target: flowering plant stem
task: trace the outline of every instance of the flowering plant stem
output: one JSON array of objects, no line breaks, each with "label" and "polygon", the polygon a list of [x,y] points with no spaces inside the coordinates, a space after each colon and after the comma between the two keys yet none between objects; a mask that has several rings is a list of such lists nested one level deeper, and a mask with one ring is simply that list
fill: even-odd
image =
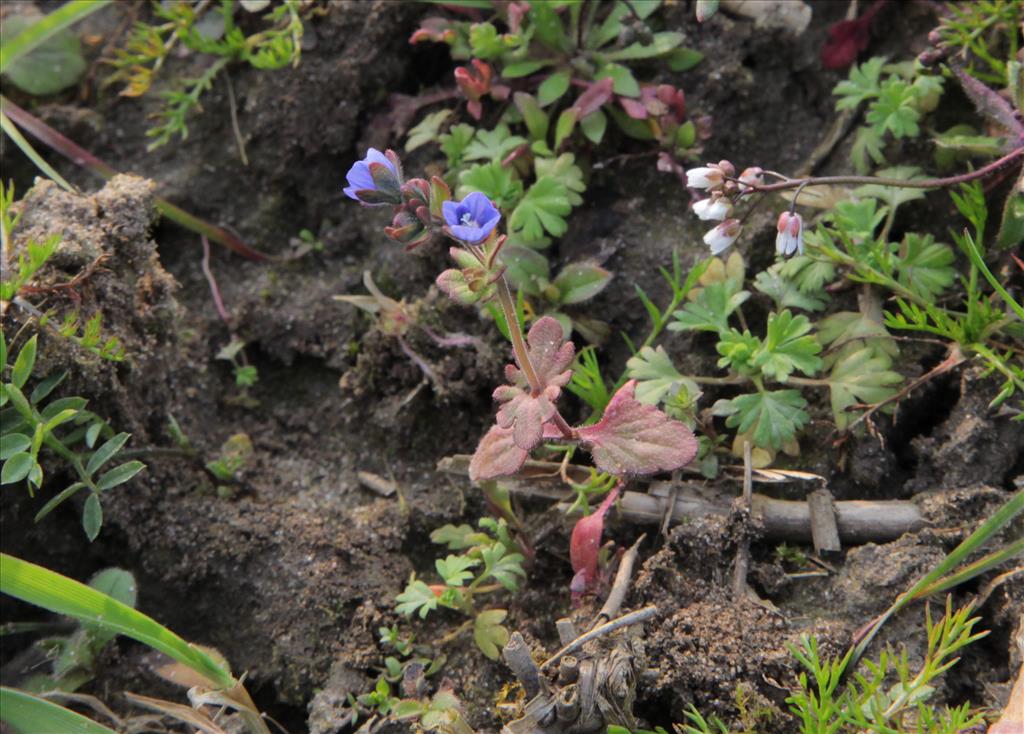
[{"label": "flowering plant stem", "polygon": [[[883,177],[863,176],[835,176],[792,178],[773,171],[763,171],[767,174],[782,180],[772,184],[743,183],[749,193],[767,193],[809,186],[835,184],[872,184],[895,187],[924,189],[949,187],[984,177],[1001,169],[1024,157],[1024,146],[1020,146],[1004,156],[976,170],[954,176],[942,178],[908,180]],[[728,180],[742,183],[738,178],[726,177]]]}]

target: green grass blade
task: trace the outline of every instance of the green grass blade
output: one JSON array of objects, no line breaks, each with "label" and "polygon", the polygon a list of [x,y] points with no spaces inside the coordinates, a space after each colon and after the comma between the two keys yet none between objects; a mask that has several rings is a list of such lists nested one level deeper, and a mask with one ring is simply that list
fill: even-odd
[{"label": "green grass blade", "polygon": [[75,189],[44,159],[43,159],[0,108],[0,128],[6,133],[22,152],[42,172],[67,191],[77,193]]},{"label": "green grass blade", "polygon": [[222,688],[231,688],[237,683],[230,673],[205,652],[192,645],[148,616],[94,589],[50,570],[5,554],[0,554],[0,591],[55,613],[69,616],[112,632],[128,636],[161,652],[194,670]]},{"label": "green grass blade", "polygon": [[57,33],[102,8],[111,0],[72,0],[49,14],[11,39],[0,44],[0,74],[4,71],[10,63],[25,55]]},{"label": "green grass blade", "polygon": [[47,700],[12,688],[0,687],[0,720],[9,725],[22,734],[51,734],[56,731],[65,734],[117,734],[114,730]]}]

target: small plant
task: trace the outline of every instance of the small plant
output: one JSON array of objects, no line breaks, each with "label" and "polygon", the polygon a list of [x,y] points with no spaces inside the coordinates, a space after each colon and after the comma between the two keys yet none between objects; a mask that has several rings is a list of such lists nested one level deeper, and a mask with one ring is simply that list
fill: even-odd
[{"label": "small plant", "polygon": [[177,134],[183,141],[188,135],[187,117],[196,109],[201,109],[200,98],[209,89],[220,72],[233,62],[246,63],[258,69],[278,69],[299,63],[303,30],[300,0],[284,0],[264,14],[265,29],[247,36],[238,26],[234,16],[239,6],[247,12],[259,13],[270,7],[270,1],[250,0],[222,0],[218,3],[195,4],[177,0],[167,3],[152,3],[152,11],[160,23],[137,23],[123,49],[117,49],[108,63],[115,68],[106,83],[124,82],[123,96],[137,97],[146,93],[174,47],[179,44],[190,51],[212,57],[212,61],[198,77],[181,80],[179,88],[162,93],[164,104],[158,115],[159,122],[146,133],[153,139],[147,149],[152,150],[169,142]]},{"label": "small plant", "polygon": [[470,618],[450,635],[448,639],[471,629],[477,646],[490,659],[498,659],[502,647],[509,641],[509,631],[501,624],[508,613],[503,609],[479,609],[480,598],[502,590],[517,591],[520,579],[526,575],[522,567],[524,556],[513,549],[517,546],[504,520],[481,518],[477,532],[468,525],[446,525],[431,533],[431,541],[460,552],[435,561],[435,568],[442,583],[429,585],[413,575],[404,591],[396,597],[396,611],[407,616],[418,614],[421,619],[439,607],[456,610]]},{"label": "small plant", "polygon": [[[103,470],[120,452],[131,436],[126,433],[114,434],[105,421],[86,409],[87,401],[80,397],[48,398],[67,376],[66,372],[56,373],[38,382],[30,393],[23,392],[32,375],[36,360],[37,336],[30,337],[12,363],[8,362],[6,337],[0,333],[0,363],[4,375],[0,383],[0,424],[0,457],[3,461],[0,484],[14,484],[26,480],[31,494],[42,487],[44,476],[39,453],[46,446],[74,470],[77,480],[49,500],[35,517],[37,522],[80,491],[88,490],[88,496],[83,506],[82,525],[90,541],[98,536],[103,521],[101,499],[103,493],[128,481],[146,467],[141,461],[131,460]],[[108,440],[99,444],[101,436]]]}]

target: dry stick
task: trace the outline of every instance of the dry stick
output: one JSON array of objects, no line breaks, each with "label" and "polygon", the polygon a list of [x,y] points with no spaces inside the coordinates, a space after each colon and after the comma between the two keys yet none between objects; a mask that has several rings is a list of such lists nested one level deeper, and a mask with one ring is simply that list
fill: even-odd
[{"label": "dry stick", "polygon": [[503,650],[502,655],[505,662],[522,685],[527,699],[531,699],[541,691],[540,670],[532,658],[531,652],[522,635],[518,632],[513,632]]},{"label": "dry stick", "polygon": [[567,655],[574,653],[583,647],[586,643],[624,627],[644,622],[656,616],[658,612],[657,607],[652,605],[627,614],[593,629],[582,635],[572,642],[562,648],[540,666],[541,671],[549,668]]},{"label": "dry stick", "polygon": [[[740,541],[735,560],[733,580],[733,599],[736,604],[746,596],[747,576],[750,558],[749,538],[745,532],[742,541]],[[752,512],[752,449],[749,441],[744,441],[743,507],[746,514],[746,523],[750,523]]]},{"label": "dry stick", "polygon": [[610,592],[605,603],[596,616],[591,626],[591,630],[614,617],[620,610],[631,582],[633,569],[638,555],[639,547],[646,537],[646,533],[641,535],[634,544],[623,554]]},{"label": "dry stick", "polygon": [[229,100],[229,108],[233,131],[239,152],[240,158],[244,166],[248,166],[249,162],[246,154],[245,143],[240,128],[238,120],[236,101],[230,76],[230,72],[223,75],[226,81]]},{"label": "dry stick", "polygon": [[[840,501],[835,503],[836,517],[841,541],[846,544],[860,544],[870,542],[887,542],[926,526],[926,521],[920,509],[912,500]],[[669,503],[665,496],[675,487],[679,488],[679,495],[671,508],[673,520],[680,521],[690,518],[728,516],[733,499],[731,495],[684,483],[655,482],[650,485],[650,493],[625,491],[619,501],[619,514],[632,522],[656,524],[662,520]],[[764,527],[763,537],[768,540],[810,543],[812,539],[809,508],[806,502],[775,499],[758,493],[752,493],[752,510]],[[564,489],[558,477],[559,463],[529,460],[521,471],[506,480],[511,491],[523,496],[566,502],[571,500],[570,492]],[[468,474],[470,455],[456,455],[443,458],[438,464],[438,471],[464,476]],[[585,481],[589,475],[589,469],[570,464],[565,471],[577,481]]]}]

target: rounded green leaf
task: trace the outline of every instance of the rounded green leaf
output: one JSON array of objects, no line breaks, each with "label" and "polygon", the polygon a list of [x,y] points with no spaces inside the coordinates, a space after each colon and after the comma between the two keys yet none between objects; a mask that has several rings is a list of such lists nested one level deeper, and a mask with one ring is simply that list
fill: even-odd
[{"label": "rounded green leaf", "polygon": [[127,481],[145,468],[145,464],[140,461],[134,460],[120,465],[102,475],[97,483],[97,490],[102,491],[110,489]]},{"label": "rounded green leaf", "polygon": [[612,273],[601,267],[591,263],[574,263],[566,266],[556,277],[553,283],[561,292],[561,304],[574,304],[582,302],[594,297],[604,289],[612,278]]},{"label": "rounded green leaf", "polygon": [[556,101],[564,95],[568,90],[571,79],[571,72],[567,69],[561,69],[554,72],[546,79],[541,83],[538,89],[538,102],[542,108]]},{"label": "rounded green leaf", "polygon": [[12,382],[16,387],[21,388],[25,385],[31,374],[35,363],[37,348],[37,335],[33,335],[20,351],[12,370]]},{"label": "rounded green leaf", "polygon": [[31,440],[28,436],[17,433],[12,433],[0,436],[0,459],[5,461],[15,454],[27,451],[31,445]]},{"label": "rounded green leaf", "polygon": [[[66,29],[55,34],[22,57],[10,63],[4,70],[4,74],[21,90],[33,95],[44,95],[53,94],[74,85],[84,73],[86,66],[77,36]],[[36,21],[23,16],[13,16],[5,21],[5,35],[29,32]]]},{"label": "rounded green leaf", "polygon": [[19,452],[14,454],[4,462],[0,475],[0,484],[12,484],[20,481],[26,478],[35,464],[35,461],[31,454],[26,452]]}]

